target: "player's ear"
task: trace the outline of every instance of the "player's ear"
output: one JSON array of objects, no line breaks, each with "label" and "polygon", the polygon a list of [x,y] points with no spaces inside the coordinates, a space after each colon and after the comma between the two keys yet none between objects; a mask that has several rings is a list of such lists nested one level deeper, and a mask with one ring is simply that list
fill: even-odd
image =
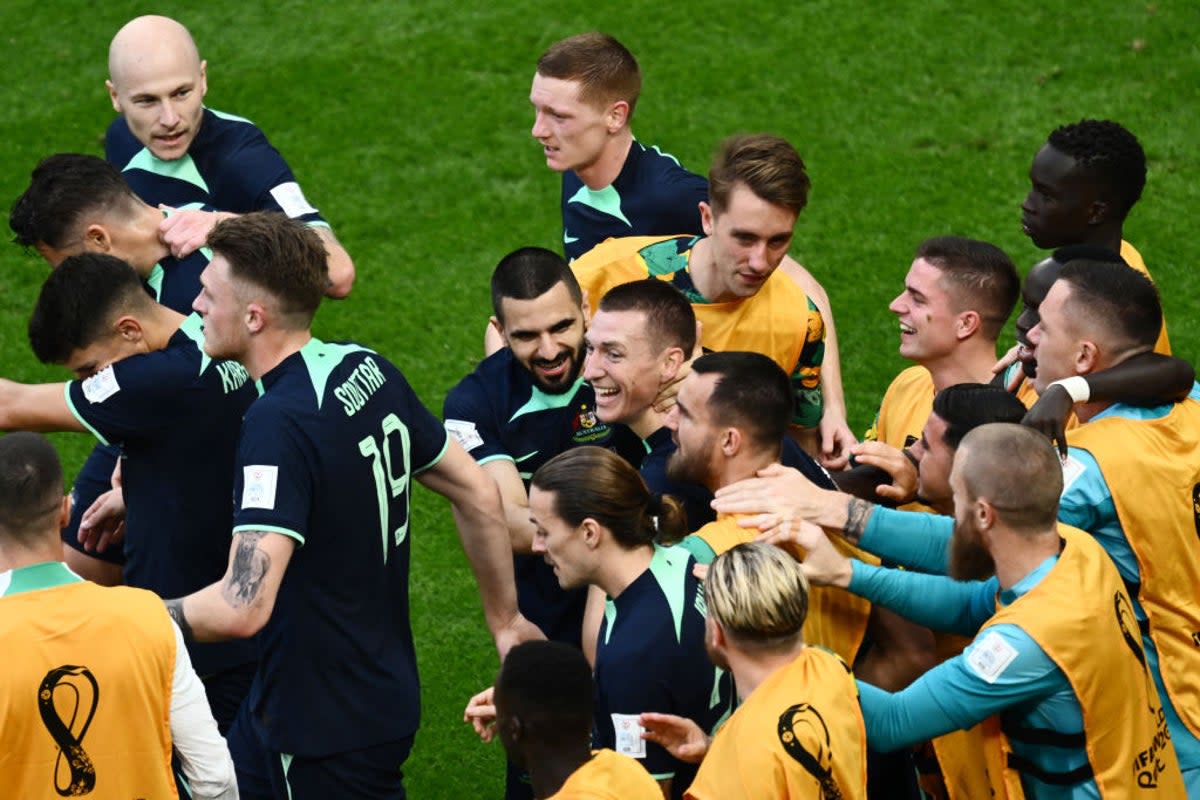
[{"label": "player's ear", "polygon": [[108,91],[113,108],[117,113],[121,113],[122,111],[119,101],[118,93],[112,81],[110,80],[106,80],[105,85]]},{"label": "player's ear", "polygon": [[205,97],[207,90],[207,77],[206,70],[207,64],[206,60],[200,60],[199,79],[199,89],[201,97]]},{"label": "player's ear", "polygon": [[261,304],[255,303],[251,303],[246,308],[244,316],[245,325],[251,333],[257,333],[262,330],[265,325],[267,318],[267,314],[266,310]]},{"label": "player's ear", "polygon": [[1080,341],[1074,360],[1074,365],[1077,375],[1085,375],[1097,370],[1100,358],[1100,348],[1095,342],[1088,340]]},{"label": "player's ear", "polygon": [[624,100],[618,100],[610,105],[606,118],[607,129],[610,134],[614,134],[627,124],[630,116],[630,106],[628,102]]},{"label": "player's ear", "polygon": [[489,317],[489,324],[503,340],[504,337],[504,329],[503,325],[495,315]]},{"label": "player's ear", "polygon": [[85,249],[92,252],[107,253],[111,252],[112,246],[112,242],[111,237],[108,231],[104,226],[97,224],[90,224],[85,230],[83,234],[82,239]]},{"label": "player's ear", "polygon": [[713,231],[713,220],[714,218],[711,206],[705,201],[700,201],[698,205],[699,207],[702,229],[706,236],[711,236]]},{"label": "player's ear", "polygon": [[723,430],[720,442],[722,454],[728,457],[733,457],[739,452],[744,441],[743,433],[737,428],[730,427]]},{"label": "player's ear", "polygon": [[662,382],[669,382],[673,381],[678,377],[681,367],[689,358],[680,347],[671,347],[664,353]]},{"label": "player's ear", "polygon": [[60,509],[59,518],[59,528],[64,529],[69,525],[72,507],[73,503],[71,494],[68,493],[63,496]]},{"label": "player's ear", "polygon": [[960,340],[964,340],[975,334],[981,328],[981,318],[979,313],[974,310],[970,310],[959,313],[956,319],[956,338]]},{"label": "player's ear", "polygon": [[1112,206],[1110,202],[1103,198],[1095,198],[1089,206],[1088,216],[1087,220],[1089,225],[1098,225],[1103,223],[1109,219],[1112,211]]},{"label": "player's ear", "polygon": [[584,519],[580,526],[581,531],[585,545],[590,549],[596,549],[599,545],[602,538],[602,527],[598,521],[593,518],[589,517]]},{"label": "player's ear", "polygon": [[581,308],[583,325],[585,330],[590,322],[591,312],[587,289],[581,289]]},{"label": "player's ear", "polygon": [[129,315],[123,315],[117,319],[113,326],[114,332],[120,336],[126,341],[131,342],[140,342],[143,338],[144,332],[140,323],[136,317]]}]

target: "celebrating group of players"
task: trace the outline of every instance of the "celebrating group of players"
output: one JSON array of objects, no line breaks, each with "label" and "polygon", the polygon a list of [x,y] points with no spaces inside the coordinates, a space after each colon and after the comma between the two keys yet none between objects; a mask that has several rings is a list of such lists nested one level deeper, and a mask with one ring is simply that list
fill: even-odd
[{"label": "celebrating group of players", "polygon": [[[1121,226],[1145,185],[1145,157],[1135,137],[1116,123],[1089,119],[1056,129],[1033,159],[1022,221],[1036,246],[1055,251],[1021,283],[1012,261],[992,244],[951,235],[922,241],[892,305],[908,367],[889,386],[866,442],[857,443],[846,422],[833,314],[825,290],[787,251],[810,184],[796,148],[776,135],[740,135],[720,143],[706,180],[630,133],[641,77],[635,58],[610,36],[590,32],[555,43],[538,60],[530,96],[547,165],[561,174],[564,254],[527,246],[503,256],[494,272],[485,359],[448,393],[439,422],[388,360],[364,345],[318,341],[310,326],[323,296],[344,297],[354,284],[354,264],[279,155],[250,121],[204,107],[205,66],[186,28],[155,15],[131,20],[111,42],[109,91],[116,111],[103,158],[63,153],[41,161],[9,216],[16,239],[52,264],[28,325],[34,355],[76,373],[65,385],[0,384],[0,430],[90,432],[100,441],[64,501],[61,468],[48,441],[30,432],[0,438],[0,638],[13,662],[0,680],[1,772],[23,797],[94,793],[106,797],[398,798],[418,723],[419,691],[408,606],[409,506],[413,479],[449,499],[503,665],[494,686],[470,698],[464,718],[509,753],[507,798],[1200,797],[1200,395],[1190,363],[1171,357],[1157,293]],[[997,339],[1020,298],[1016,347],[997,363]]]}]

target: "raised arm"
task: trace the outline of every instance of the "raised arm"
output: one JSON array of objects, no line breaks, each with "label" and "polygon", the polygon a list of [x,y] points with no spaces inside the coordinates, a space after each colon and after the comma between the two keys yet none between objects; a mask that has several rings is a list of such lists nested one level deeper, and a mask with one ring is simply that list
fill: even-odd
[{"label": "raised arm", "polygon": [[66,395],[67,384],[60,383],[48,384],[26,384],[0,379],[0,430],[9,431],[18,430],[40,432],[70,431],[85,432],[89,429],[71,412]]},{"label": "raised arm", "polygon": [[483,470],[495,483],[500,493],[512,551],[515,554],[531,554],[535,528],[530,517],[528,497],[524,484],[514,462],[507,459],[496,459],[482,464]]}]

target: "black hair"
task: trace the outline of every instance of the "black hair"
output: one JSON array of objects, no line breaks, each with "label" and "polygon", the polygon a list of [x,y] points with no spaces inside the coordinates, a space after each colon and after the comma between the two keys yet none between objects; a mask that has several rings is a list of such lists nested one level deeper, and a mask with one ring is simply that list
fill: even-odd
[{"label": "black hair", "polygon": [[566,285],[572,301],[577,305],[582,305],[582,291],[575,276],[566,260],[559,254],[541,247],[523,247],[504,256],[493,272],[491,280],[491,296],[493,312],[498,320],[503,324],[501,305],[502,299],[533,300],[549,291],[560,282]]},{"label": "black hair", "polygon": [[934,396],[932,411],[947,424],[943,440],[950,448],[956,448],[967,433],[981,425],[1000,422],[1020,423],[1027,411],[1021,401],[1003,388],[985,384],[963,383],[944,388]]},{"label": "black hair", "polygon": [[27,247],[41,243],[57,249],[64,246],[85,213],[93,212],[102,215],[112,211],[129,211],[139,202],[117,168],[101,158],[81,154],[66,153],[49,156],[32,171],[30,185],[15,202],[10,213],[9,225],[15,234],[14,242]]},{"label": "black hair", "polygon": [[1137,138],[1120,124],[1107,120],[1084,119],[1079,122],[1058,127],[1049,135],[1048,144],[1076,161],[1077,165],[1111,192],[1119,219],[1123,219],[1140,198],[1144,188],[1147,170],[1145,153]]}]

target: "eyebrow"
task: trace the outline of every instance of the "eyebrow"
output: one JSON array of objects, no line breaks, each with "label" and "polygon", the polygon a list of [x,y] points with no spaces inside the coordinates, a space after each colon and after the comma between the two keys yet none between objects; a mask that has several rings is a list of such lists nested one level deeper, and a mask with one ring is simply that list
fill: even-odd
[{"label": "eyebrow", "polygon": [[[570,317],[564,317],[545,328],[546,331],[553,332],[564,330],[569,327],[574,323],[574,319]],[[528,336],[540,334],[540,329],[526,329],[519,328],[511,330],[510,336]]]}]

